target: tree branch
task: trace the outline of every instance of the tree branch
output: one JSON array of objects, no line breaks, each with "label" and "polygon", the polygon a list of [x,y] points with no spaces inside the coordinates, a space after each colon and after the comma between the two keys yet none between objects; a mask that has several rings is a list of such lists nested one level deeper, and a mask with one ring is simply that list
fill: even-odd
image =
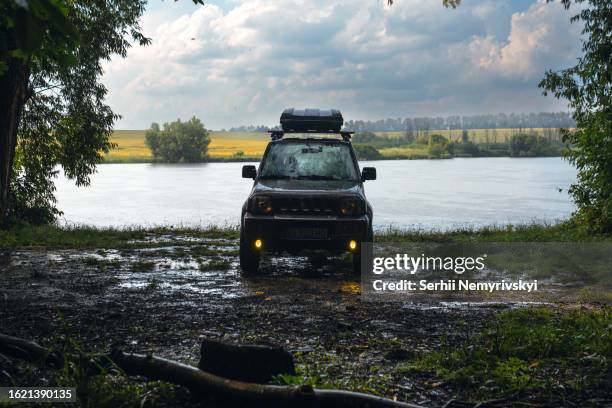
[{"label": "tree branch", "polygon": [[[224,378],[185,364],[151,355],[128,354],[115,349],[110,355],[95,357],[103,361],[110,361],[130,375],[144,376],[150,379],[166,381],[186,387],[197,393],[216,397],[242,405],[246,402],[256,406],[277,407],[315,406],[320,407],[377,408],[423,408],[417,405],[400,402],[368,394],[338,390],[328,390],[316,389],[309,386],[277,386],[243,382]],[[50,351],[31,341],[0,334],[0,353],[31,362],[40,362],[52,368],[61,366],[63,359],[53,355]]]}]

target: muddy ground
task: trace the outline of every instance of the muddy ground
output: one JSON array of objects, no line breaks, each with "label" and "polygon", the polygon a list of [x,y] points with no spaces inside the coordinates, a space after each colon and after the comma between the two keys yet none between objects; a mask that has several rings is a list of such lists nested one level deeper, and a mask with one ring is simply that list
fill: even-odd
[{"label": "muddy ground", "polygon": [[[351,276],[349,263],[343,258],[273,258],[264,260],[259,276],[244,276],[238,266],[237,241],[228,237],[206,238],[150,235],[121,249],[76,250],[64,249],[35,249],[4,251],[0,258],[0,332],[30,339],[49,346],[62,332],[79,341],[89,350],[106,351],[115,345],[132,352],[148,352],[195,365],[199,358],[200,341],[204,338],[223,339],[240,342],[277,344],[293,352],[301,371],[319,376],[344,388],[367,388],[382,395],[431,407],[442,406],[455,393],[433,375],[406,373],[401,368],[402,364],[429,350],[450,347],[477,333],[500,312],[515,305],[486,304],[466,305],[458,304],[376,303],[361,301],[359,279]],[[12,371],[5,373],[19,383],[21,366],[10,366]]]}]

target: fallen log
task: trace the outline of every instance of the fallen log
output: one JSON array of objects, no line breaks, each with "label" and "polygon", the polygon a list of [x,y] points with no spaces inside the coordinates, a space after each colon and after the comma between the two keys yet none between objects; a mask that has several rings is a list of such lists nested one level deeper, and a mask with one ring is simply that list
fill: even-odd
[{"label": "fallen log", "polygon": [[0,353],[12,357],[32,363],[39,363],[52,368],[61,368],[63,365],[63,361],[56,355],[52,353],[47,349],[34,342],[19,338],[0,334]]},{"label": "fallen log", "polygon": [[[118,350],[113,350],[110,355],[97,356],[103,360],[110,360],[127,374],[143,376],[153,380],[160,380],[184,386],[199,394],[220,399],[243,407],[247,403],[251,406],[282,407],[313,407],[382,408],[423,408],[417,405],[395,401],[377,396],[349,391],[316,389],[309,386],[280,386],[251,383],[224,378],[188,365],[151,355],[128,354]],[[0,353],[31,362],[41,362],[55,369],[57,364],[49,364],[50,351],[31,341],[0,334]]]},{"label": "fallen log", "polygon": [[276,376],[282,374],[295,375],[295,368],[292,354],[280,347],[261,345],[255,345],[233,344],[209,339],[205,339],[201,345],[201,357],[198,366],[201,370],[223,377],[246,382],[259,383],[268,383]]}]

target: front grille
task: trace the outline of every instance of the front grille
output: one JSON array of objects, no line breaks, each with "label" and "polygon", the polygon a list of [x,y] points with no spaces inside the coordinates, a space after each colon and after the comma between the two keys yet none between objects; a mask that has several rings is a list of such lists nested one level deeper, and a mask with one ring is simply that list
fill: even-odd
[{"label": "front grille", "polygon": [[273,198],[273,211],[277,214],[306,214],[323,215],[338,214],[338,203],[337,199],[325,198]]}]

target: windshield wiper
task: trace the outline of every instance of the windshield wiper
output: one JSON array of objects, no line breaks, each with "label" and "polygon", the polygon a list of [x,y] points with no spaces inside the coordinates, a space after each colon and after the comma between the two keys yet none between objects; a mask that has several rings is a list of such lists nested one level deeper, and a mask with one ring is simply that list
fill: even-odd
[{"label": "windshield wiper", "polygon": [[346,180],[335,176],[313,175],[302,175],[293,177],[286,175],[263,175],[259,178],[263,180],[268,179],[275,180],[273,179],[293,180],[297,179],[302,180],[337,180],[335,181]]},{"label": "windshield wiper", "polygon": [[304,175],[302,176],[298,176],[298,179],[321,180],[342,180],[338,177],[331,176],[317,175]]},{"label": "windshield wiper", "polygon": [[290,179],[293,177],[286,175],[264,175],[260,176],[260,179]]}]

